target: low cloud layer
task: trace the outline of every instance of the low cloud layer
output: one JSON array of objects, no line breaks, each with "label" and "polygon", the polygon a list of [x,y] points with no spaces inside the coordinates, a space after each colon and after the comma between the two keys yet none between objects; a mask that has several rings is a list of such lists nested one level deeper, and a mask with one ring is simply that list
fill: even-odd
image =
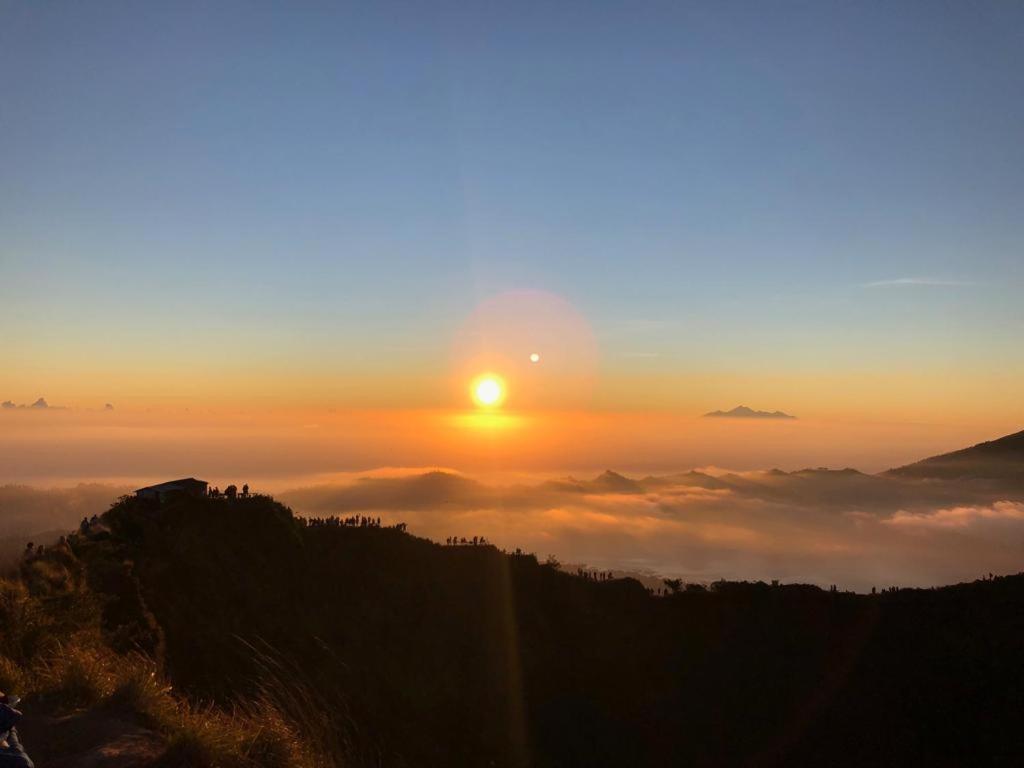
[{"label": "low cloud layer", "polygon": [[76,528],[81,518],[103,513],[115,499],[129,490],[125,487],[92,483],[84,483],[73,487],[43,489],[20,485],[0,485],[0,539],[28,537],[43,533],[66,531]]},{"label": "low cloud layer", "polygon": [[[562,562],[635,573],[682,577],[687,580],[756,579],[829,584],[865,591],[876,585],[930,586],[975,579],[988,573],[1018,573],[1024,560],[1024,488],[1019,481],[955,479],[950,481],[865,474],[852,470],[809,469],[790,473],[778,471],[739,473],[696,471],[664,476],[628,477],[611,471],[586,480],[570,478],[500,484],[449,471],[394,471],[282,492],[276,495],[300,514],[315,516],[363,514],[408,524],[411,533],[441,542],[452,536],[484,536],[499,546],[559,557]],[[92,484],[48,491],[24,486],[0,486],[0,541],[74,528],[82,517],[103,512],[126,487]]]},{"label": "low cloud layer", "polygon": [[1024,502],[999,501],[989,506],[961,506],[922,513],[911,513],[901,510],[885,521],[889,524],[909,529],[965,531],[976,535],[985,534],[1000,536],[1007,534],[1020,536],[1024,528]]},{"label": "low cloud layer", "polygon": [[700,582],[723,578],[804,581],[864,590],[893,584],[925,586],[974,579],[990,572],[1017,572],[1024,554],[1024,496],[1020,489],[972,481],[941,482],[868,475],[851,470],[814,469],[797,472],[716,473],[694,472],[659,477],[631,478],[609,472],[590,480],[544,480],[533,484],[495,485],[450,472],[418,473],[400,477],[376,477],[289,491],[280,496],[298,512],[312,516],[366,514],[409,523],[410,531],[442,542],[449,536],[483,536],[505,548],[521,547],[542,557],[552,553],[564,562],[677,576]]}]

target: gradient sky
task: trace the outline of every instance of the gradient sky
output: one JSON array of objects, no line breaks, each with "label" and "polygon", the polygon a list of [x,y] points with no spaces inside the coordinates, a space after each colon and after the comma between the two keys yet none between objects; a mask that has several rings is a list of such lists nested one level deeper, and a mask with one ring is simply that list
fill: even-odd
[{"label": "gradient sky", "polygon": [[231,3],[31,3],[0,2],[0,401],[30,402],[39,396],[68,406],[247,405],[401,408],[462,405],[463,392],[453,385],[452,346],[480,302],[509,291],[532,290],[563,297],[588,324],[596,347],[590,407],[604,410],[663,409],[692,413],[744,403],[808,416],[1020,423],[1024,375],[1024,6],[1018,3]]}]

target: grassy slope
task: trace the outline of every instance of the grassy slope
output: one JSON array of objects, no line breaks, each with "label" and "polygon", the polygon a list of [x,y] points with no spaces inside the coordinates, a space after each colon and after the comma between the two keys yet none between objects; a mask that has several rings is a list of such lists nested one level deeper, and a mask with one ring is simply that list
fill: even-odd
[{"label": "grassy slope", "polygon": [[1024,635],[1024,578],[1016,577],[937,590],[899,592],[875,597],[825,593],[814,588],[721,584],[716,591],[656,600],[634,581],[591,582],[485,547],[446,548],[389,529],[307,528],[269,498],[236,501],[198,500],[147,512],[132,503],[113,511],[111,521],[135,565],[146,603],[163,629],[167,669],[178,686],[204,697],[249,696],[267,664],[250,646],[269,649],[329,715],[327,724],[351,749],[352,760],[399,765],[762,764],[799,761],[838,764],[966,760],[1012,753],[1024,746],[1013,723],[1024,711],[1020,695],[1024,658],[1017,652]]},{"label": "grassy slope", "polygon": [[156,508],[128,499],[105,515],[111,532],[82,538],[24,565],[19,579],[4,582],[0,596],[0,686],[28,691],[33,714],[109,717],[158,735],[163,765],[287,766],[342,765],[722,765],[1011,764],[1024,747],[1018,723],[1024,711],[1024,576],[938,589],[865,596],[827,593],[812,587],[720,584],[713,590],[654,599],[632,579],[594,583],[488,547],[441,547],[392,529],[308,527],[269,498],[184,501]]},{"label": "grassy slope", "polygon": [[74,535],[67,544],[49,546],[45,554],[22,560],[18,573],[0,581],[0,690],[22,693],[27,716],[19,730],[38,767],[117,766],[176,768],[326,768],[344,764],[342,753],[319,757],[299,739],[297,722],[281,714],[279,707],[258,689],[246,701],[220,707],[186,700],[174,693],[159,664],[161,633],[140,599],[131,568],[116,557],[114,543]]}]

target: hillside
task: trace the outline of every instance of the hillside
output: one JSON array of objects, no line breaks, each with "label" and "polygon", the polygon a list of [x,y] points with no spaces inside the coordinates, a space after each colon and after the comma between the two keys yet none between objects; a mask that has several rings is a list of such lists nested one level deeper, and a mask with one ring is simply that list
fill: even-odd
[{"label": "hillside", "polygon": [[902,590],[873,595],[834,593],[808,587],[724,582],[659,599],[631,579],[600,581],[560,572],[528,555],[507,555],[489,546],[440,546],[392,528],[308,524],[268,497],[246,499],[183,499],[160,507],[128,499],[109,510],[99,531],[72,538],[63,556],[101,600],[100,632],[109,654],[143,649],[178,692],[192,701],[252,702],[269,691],[284,710],[311,708],[289,726],[301,741],[335,753],[336,765],[439,766],[1008,764],[1022,749],[1020,681],[1024,680],[1024,575],[930,590]]},{"label": "hillside", "polygon": [[952,480],[962,479],[1000,481],[1018,487],[1024,487],[1024,430],[998,439],[981,443],[971,447],[932,457],[901,467],[890,470],[887,474],[900,477]]}]

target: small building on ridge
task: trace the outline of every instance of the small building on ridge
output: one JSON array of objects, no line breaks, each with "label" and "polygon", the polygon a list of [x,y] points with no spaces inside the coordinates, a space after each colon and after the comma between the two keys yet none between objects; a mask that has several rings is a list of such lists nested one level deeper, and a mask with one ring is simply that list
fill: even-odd
[{"label": "small building on ridge", "polygon": [[179,494],[195,497],[203,497],[207,495],[208,482],[193,478],[185,478],[136,489],[135,494],[137,498],[158,500],[162,502],[172,495]]}]

